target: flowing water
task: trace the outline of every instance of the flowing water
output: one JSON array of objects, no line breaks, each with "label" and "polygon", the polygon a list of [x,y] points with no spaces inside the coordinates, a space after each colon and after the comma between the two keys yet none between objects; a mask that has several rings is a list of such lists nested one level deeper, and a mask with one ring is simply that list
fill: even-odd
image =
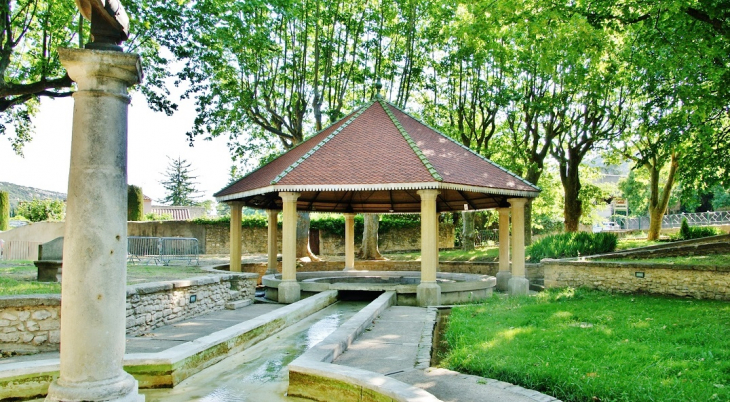
[{"label": "flowing water", "polygon": [[247,401],[284,402],[305,401],[299,398],[289,398],[285,396],[288,381],[286,367],[290,362],[334,332],[341,324],[367,305],[367,302],[340,301],[277,333],[265,340],[190,377],[171,389],[162,389],[140,390],[146,397],[146,402],[186,402],[190,401],[207,402],[242,402]]}]

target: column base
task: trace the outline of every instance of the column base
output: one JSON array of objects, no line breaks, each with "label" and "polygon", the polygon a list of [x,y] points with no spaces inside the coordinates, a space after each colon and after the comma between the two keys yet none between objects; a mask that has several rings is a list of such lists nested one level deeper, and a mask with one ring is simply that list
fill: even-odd
[{"label": "column base", "polygon": [[301,298],[301,290],[300,286],[296,280],[285,280],[279,283],[278,290],[278,303],[290,304],[299,301]]},{"label": "column base", "polygon": [[508,282],[512,277],[512,275],[510,271],[499,271],[496,275],[496,290],[500,291],[505,292],[508,290]]},{"label": "column base", "polygon": [[529,294],[529,280],[523,277],[511,277],[508,281],[507,291],[509,295],[525,295]]},{"label": "column base", "polygon": [[265,275],[269,275],[276,274],[278,273],[276,269],[267,269],[267,272],[266,270]]},{"label": "column base", "polygon": [[421,307],[434,306],[441,305],[440,301],[441,291],[440,286],[435,282],[421,282],[417,287],[417,304]]},{"label": "column base", "polygon": [[353,267],[346,267],[342,270],[345,271],[354,271],[357,270]]},{"label": "column base", "polygon": [[52,382],[48,389],[48,394],[44,401],[58,402],[63,401],[78,401],[141,402],[145,402],[145,396],[138,393],[138,382],[130,374],[123,372],[119,377],[109,380],[90,382],[68,383],[63,382],[60,378]]}]

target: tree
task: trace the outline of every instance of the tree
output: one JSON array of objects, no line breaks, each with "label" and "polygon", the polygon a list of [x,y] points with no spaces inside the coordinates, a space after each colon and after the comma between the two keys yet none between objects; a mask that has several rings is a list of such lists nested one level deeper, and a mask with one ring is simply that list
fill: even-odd
[{"label": "tree", "polygon": [[10,209],[9,195],[8,192],[0,191],[0,231],[4,231],[8,230],[8,224],[10,217],[9,215]]},{"label": "tree", "polygon": [[179,158],[174,159],[167,157],[170,161],[166,173],[166,179],[160,182],[164,187],[166,191],[166,196],[159,202],[175,206],[192,206],[197,205],[196,199],[200,197],[199,192],[195,187],[197,183],[194,181],[198,176],[191,176],[190,164],[187,160]]},{"label": "tree", "polygon": [[128,185],[128,212],[127,221],[140,221],[144,220],[144,196],[141,187],[133,185]]},{"label": "tree", "polygon": [[19,203],[16,209],[16,216],[20,215],[26,218],[32,222],[51,221],[59,221],[65,219],[65,209],[66,205],[64,201],[53,199],[40,199],[34,198],[30,201],[23,201]]},{"label": "tree", "polygon": [[[83,47],[85,40],[89,38],[89,23],[83,20],[74,3],[69,1],[35,0],[3,0],[0,4],[0,103],[0,135],[15,134],[9,138],[15,153],[22,155],[22,146],[33,138],[33,118],[37,112],[40,98],[59,98],[71,96],[74,84],[60,63],[56,49],[63,47]],[[178,107],[166,97],[170,94],[165,87],[165,79],[170,75],[167,68],[168,62],[159,52],[159,38],[175,34],[172,27],[179,23],[179,10],[185,6],[177,2],[126,0],[125,5],[133,28],[129,40],[124,44],[128,51],[141,54],[144,60],[143,66],[145,80],[139,87],[152,109],[171,114]]]},{"label": "tree", "polygon": [[360,257],[363,259],[375,259],[377,260],[384,259],[380,253],[378,247],[379,214],[363,214],[364,223],[362,244],[360,252]]}]

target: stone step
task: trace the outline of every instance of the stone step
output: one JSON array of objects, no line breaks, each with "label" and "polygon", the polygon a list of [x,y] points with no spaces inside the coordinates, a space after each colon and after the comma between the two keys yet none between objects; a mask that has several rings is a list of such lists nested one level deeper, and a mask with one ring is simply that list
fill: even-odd
[{"label": "stone step", "polygon": [[252,304],[252,300],[250,299],[244,299],[246,300],[241,300],[229,302],[225,304],[225,308],[230,310],[234,310],[248,306]]},{"label": "stone step", "polygon": [[240,298],[240,291],[234,290],[229,290],[229,295],[231,300],[236,300]]}]

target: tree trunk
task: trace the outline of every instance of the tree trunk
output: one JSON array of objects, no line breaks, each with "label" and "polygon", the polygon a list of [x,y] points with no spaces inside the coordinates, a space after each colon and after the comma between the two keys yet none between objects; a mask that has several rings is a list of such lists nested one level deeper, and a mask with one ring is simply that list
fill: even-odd
[{"label": "tree trunk", "polygon": [[303,258],[307,257],[314,261],[319,261],[320,259],[315,255],[311,251],[309,244],[310,212],[298,212],[297,228],[296,233],[296,258]]},{"label": "tree trunk", "polygon": [[461,237],[462,243],[461,247],[463,251],[470,251],[474,250],[475,245],[474,216],[474,211],[461,211],[462,219],[462,235]]},{"label": "tree trunk", "polygon": [[578,166],[568,161],[565,175],[561,167],[561,180],[564,190],[564,214],[565,228],[566,232],[577,232],[579,227],[580,218],[582,214],[582,202],[579,197],[581,186],[578,174]]},{"label": "tree trunk", "polygon": [[659,182],[660,172],[663,164],[654,159],[653,164],[647,162],[646,166],[650,172],[650,186],[651,192],[649,206],[649,214],[650,220],[649,231],[647,236],[647,240],[654,241],[659,239],[663,216],[667,208],[676,173],[678,166],[678,159],[676,153],[672,153],[671,157],[669,174],[661,194],[659,192]]},{"label": "tree trunk", "polygon": [[362,259],[375,259],[377,260],[384,259],[379,252],[378,247],[379,214],[363,214],[364,222],[364,227],[361,251],[360,255]]}]

